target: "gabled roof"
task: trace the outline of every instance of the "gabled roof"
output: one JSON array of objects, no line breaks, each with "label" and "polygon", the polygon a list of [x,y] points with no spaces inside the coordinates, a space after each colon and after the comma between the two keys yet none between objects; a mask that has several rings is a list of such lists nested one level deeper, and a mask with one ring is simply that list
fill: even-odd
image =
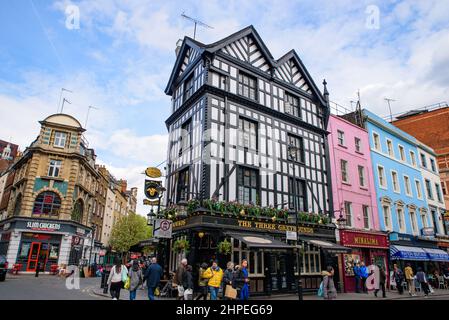
[{"label": "gabled roof", "polygon": [[186,53],[189,48],[194,48],[202,54],[206,53],[213,54],[234,42],[246,36],[251,36],[263,55],[269,66],[274,69],[278,68],[291,59],[295,63],[300,71],[302,76],[313,94],[315,94],[323,105],[326,105],[326,101],[299,57],[294,49],[290,51],[276,61],[252,24],[249,26],[222,39],[214,43],[207,45],[185,36],[165,91],[166,94],[172,94],[172,85],[176,80],[184,60]]}]

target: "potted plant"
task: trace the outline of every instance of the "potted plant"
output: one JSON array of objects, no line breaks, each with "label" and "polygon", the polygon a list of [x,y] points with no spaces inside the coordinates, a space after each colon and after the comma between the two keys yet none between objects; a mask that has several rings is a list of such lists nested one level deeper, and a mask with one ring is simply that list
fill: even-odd
[{"label": "potted plant", "polygon": [[179,239],[175,241],[173,245],[173,249],[176,253],[180,253],[182,252],[186,253],[189,252],[190,248],[190,244],[188,240],[184,239]]},{"label": "potted plant", "polygon": [[231,242],[226,239],[218,243],[217,247],[220,254],[227,255],[231,254],[232,249]]}]

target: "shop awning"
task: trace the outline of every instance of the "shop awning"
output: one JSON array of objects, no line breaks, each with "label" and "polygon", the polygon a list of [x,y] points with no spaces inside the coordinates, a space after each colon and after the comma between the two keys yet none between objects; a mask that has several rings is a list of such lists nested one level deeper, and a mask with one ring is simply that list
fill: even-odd
[{"label": "shop awning", "polygon": [[444,251],[439,249],[423,248],[423,249],[427,254],[428,255],[430,260],[432,261],[443,262],[449,262],[449,255],[448,253]]},{"label": "shop awning", "polygon": [[391,245],[390,250],[390,256],[392,260],[403,260],[422,261],[426,261],[430,260],[428,255],[424,249],[417,247],[402,246],[396,245]]},{"label": "shop awning", "polygon": [[280,241],[268,236],[258,235],[247,234],[235,233],[226,233],[226,235],[239,240],[246,244],[246,246],[249,248],[276,249],[294,249],[295,247],[286,243]]},{"label": "shop awning", "polygon": [[351,248],[345,247],[332,242],[326,241],[319,239],[300,237],[300,241],[301,240],[319,247],[323,250],[328,252],[330,253],[339,254],[343,254],[351,252],[352,250]]}]

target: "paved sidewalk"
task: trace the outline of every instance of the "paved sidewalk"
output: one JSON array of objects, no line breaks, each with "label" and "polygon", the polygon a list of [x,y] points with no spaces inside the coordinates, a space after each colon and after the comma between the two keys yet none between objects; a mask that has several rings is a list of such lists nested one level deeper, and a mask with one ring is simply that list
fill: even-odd
[{"label": "paved sidewalk", "polygon": [[[412,297],[406,292],[401,295],[394,291],[387,291],[386,298],[381,298],[382,294],[380,291],[377,298],[375,297],[373,291],[367,294],[359,293],[361,294],[353,293],[342,293],[337,295],[337,300],[368,300],[372,301],[393,300],[404,300],[439,299],[449,300],[449,290],[440,290],[434,289],[434,294],[429,295],[429,298],[425,298],[423,294],[418,292],[416,297]],[[298,296],[295,294],[278,294],[280,295],[264,296],[252,297],[251,300],[297,300]],[[106,298],[111,299],[110,293],[104,294],[102,289],[96,287],[92,289],[92,294]],[[137,292],[137,300],[148,300],[146,287],[144,290],[138,289]],[[322,300],[324,299],[312,294],[304,294],[304,300]],[[123,289],[121,292],[121,299],[125,300],[129,299],[129,291]],[[175,300],[175,298],[161,298],[161,300]]]}]

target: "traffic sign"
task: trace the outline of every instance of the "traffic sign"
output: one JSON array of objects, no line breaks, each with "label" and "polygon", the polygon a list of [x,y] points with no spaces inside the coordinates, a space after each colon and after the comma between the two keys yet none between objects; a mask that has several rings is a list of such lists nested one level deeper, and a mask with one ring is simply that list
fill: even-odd
[{"label": "traffic sign", "polygon": [[172,238],[172,221],[167,219],[156,219],[154,220],[153,231],[153,237],[158,238]]}]

